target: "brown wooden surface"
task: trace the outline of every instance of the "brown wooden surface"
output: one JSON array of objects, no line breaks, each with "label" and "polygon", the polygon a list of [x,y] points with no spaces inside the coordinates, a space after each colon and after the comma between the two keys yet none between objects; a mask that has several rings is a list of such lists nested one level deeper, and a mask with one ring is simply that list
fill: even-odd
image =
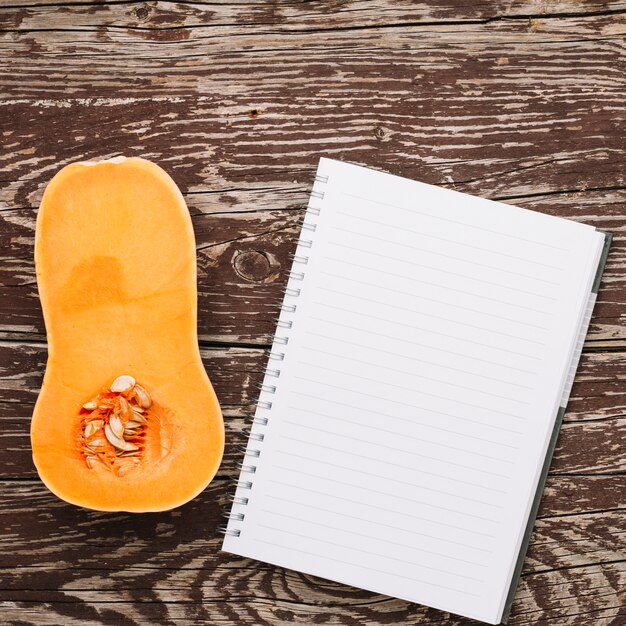
[{"label": "brown wooden surface", "polygon": [[[615,239],[510,621],[511,625],[626,625],[626,236],[624,97],[626,93],[626,3],[571,0],[435,0],[425,3],[388,0],[279,1],[91,2],[87,0],[11,0],[0,3],[0,253],[0,434],[0,624],[187,624],[470,625],[469,620],[220,552],[217,528],[251,416],[289,263],[319,155],[325,154],[455,189],[590,223],[614,232]],[[201,354],[225,410],[228,440],[225,458],[217,479],[198,499],[173,512],[138,516],[89,512],[58,501],[38,480],[29,454],[29,419],[44,370],[46,346],[32,260],[35,211],[46,182],[59,167],[71,161],[122,154],[153,158],[174,175],[190,207],[198,240]]]}]

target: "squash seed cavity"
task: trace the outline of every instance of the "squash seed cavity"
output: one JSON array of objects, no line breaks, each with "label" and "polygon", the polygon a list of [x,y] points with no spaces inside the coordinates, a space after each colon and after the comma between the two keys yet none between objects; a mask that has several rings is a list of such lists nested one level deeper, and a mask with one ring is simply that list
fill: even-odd
[{"label": "squash seed cavity", "polygon": [[120,479],[140,464],[145,450],[145,440],[150,414],[148,410],[152,405],[152,398],[143,386],[139,385],[131,375],[121,375],[114,380],[108,389],[104,389],[95,397],[83,404],[80,411],[82,421],[81,426],[81,449],[87,466],[90,470],[102,465]]}]

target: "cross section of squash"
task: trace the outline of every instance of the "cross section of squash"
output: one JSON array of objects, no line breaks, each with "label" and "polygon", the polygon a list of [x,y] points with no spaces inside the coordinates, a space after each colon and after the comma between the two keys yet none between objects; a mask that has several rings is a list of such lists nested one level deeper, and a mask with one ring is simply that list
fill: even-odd
[{"label": "cross section of squash", "polygon": [[43,383],[32,418],[31,437],[34,461],[42,481],[59,497],[71,503],[96,510],[140,512],[169,510],[192,499],[209,484],[221,462],[224,445],[224,426],[219,404],[200,358],[197,336],[196,250],[191,219],[183,197],[173,180],[161,167],[140,158],[119,158],[106,161],[70,164],[59,171],[46,188],[37,217],[35,244],[36,273],[48,340],[48,359]]}]

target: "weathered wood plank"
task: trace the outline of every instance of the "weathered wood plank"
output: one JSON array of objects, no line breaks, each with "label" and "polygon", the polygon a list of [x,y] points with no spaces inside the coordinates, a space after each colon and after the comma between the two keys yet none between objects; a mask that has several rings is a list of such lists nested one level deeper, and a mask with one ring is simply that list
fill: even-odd
[{"label": "weathered wood plank", "polygon": [[[303,212],[297,208],[305,205],[307,182],[299,193],[287,185],[284,194],[261,191],[256,198],[253,190],[243,191],[241,199],[235,201],[233,192],[226,192],[225,199],[204,193],[187,195],[196,234],[198,252],[199,308],[199,334],[202,341],[242,342],[266,345],[270,344],[290,263],[289,256],[295,248]],[[598,192],[593,200],[585,193],[582,201],[573,194],[528,199],[518,203],[534,209],[583,220],[615,233],[616,237],[607,265],[588,340],[626,340],[626,326],[623,319],[626,295],[626,212],[617,213],[622,204],[617,195],[607,201],[606,194]],[[0,337],[43,340],[45,331],[38,299],[33,257],[35,210],[24,209],[0,212],[0,248],[3,252],[0,268]]]},{"label": "weathered wood plank", "polygon": [[[284,626],[295,623],[322,623],[331,626],[360,626],[365,623],[372,626],[380,624],[427,624],[431,626],[476,626],[478,623],[427,610],[422,607],[407,609],[399,607],[391,599],[375,598],[371,603],[376,605],[375,610],[366,610],[367,604],[360,600],[362,608],[356,615],[345,615],[342,608],[334,607],[330,610],[313,605],[293,608],[293,601],[278,601],[261,595],[252,600],[242,600],[234,595],[240,608],[233,610],[229,602],[206,606],[211,609],[209,617],[199,618],[200,609],[194,604],[163,602],[164,606],[117,602],[100,602],[87,605],[77,604],[64,608],[57,605],[53,608],[62,614],[64,626],[94,626],[102,624],[146,624],[165,623],[174,625],[190,623],[211,626],[220,626],[235,623],[242,626],[263,626],[267,624]],[[602,596],[610,594],[614,602],[620,597],[612,586],[604,593],[597,591],[601,601],[597,602],[592,598],[578,609],[570,609],[570,613],[564,613],[561,608],[553,609],[550,617],[545,622],[540,615],[541,608],[516,622],[510,621],[513,626],[518,624],[572,626],[623,626],[626,613]],[[38,624],[48,626],[58,626],[59,615],[45,604],[6,603],[16,624]],[[597,570],[582,572],[579,580],[581,591],[598,579]],[[572,604],[571,590],[556,598],[555,604],[561,604],[560,597]],[[616,576],[619,584],[622,573],[618,570]],[[606,608],[593,608],[605,604]],[[616,568],[611,567],[614,577]],[[544,595],[538,590],[537,595]]]},{"label": "weathered wood plank", "polygon": [[582,476],[556,476],[552,475],[548,479],[542,498],[538,516],[540,518],[556,516],[566,516],[581,513],[601,512],[607,510],[617,510],[626,508],[626,475]]},{"label": "weathered wood plank", "polygon": [[[513,32],[532,35],[554,35],[557,41],[571,41],[573,32],[596,40],[601,48],[609,38],[619,39],[625,3],[616,3],[601,10],[574,8],[572,1],[569,11],[561,6],[554,12],[544,9],[535,13],[529,3],[519,3],[516,12],[514,3],[493,2],[492,6],[469,3],[443,5],[449,16],[436,17],[437,7],[431,3],[414,6],[386,1],[379,5],[365,2],[336,3],[346,5],[343,11],[325,4],[297,3],[273,4],[269,12],[263,4],[230,2],[197,7],[186,3],[144,3],[138,7],[131,4],[94,4],[88,12],[82,7],[63,6],[5,9],[0,15],[4,40],[11,44],[11,50],[24,53],[20,59],[12,59],[10,67],[35,67],[28,62],[45,51],[40,46],[33,46],[33,35],[45,29],[46,37],[39,37],[43,42],[58,46],[56,52],[59,62],[69,53],[87,53],[97,59],[98,66],[103,67],[106,48],[118,44],[117,58],[110,60],[115,68],[121,58],[130,59],[142,78],[150,74],[150,68],[138,61],[159,60],[154,48],[174,59],[187,58],[197,52],[200,43],[206,51],[216,53],[267,51],[316,50],[331,55],[360,48],[369,50],[389,41],[389,34],[407,47],[404,34],[411,29],[440,34],[465,32],[469,43],[484,43],[475,35],[489,29],[491,36],[487,46],[506,33]],[[140,91],[151,85],[160,91],[163,86],[153,79],[136,84]],[[46,87],[35,82],[23,93],[30,94],[36,85],[42,93]],[[78,82],[75,77],[68,77],[68,85],[72,91]],[[429,49],[420,41],[412,41],[414,47]],[[510,36],[508,44],[519,43]],[[54,83],[59,77],[49,76]],[[189,91],[188,79],[184,90]],[[281,71],[282,78],[290,76]],[[475,17],[481,11],[484,17]],[[52,64],[57,59],[47,59]]]},{"label": "weathered wood plank", "polygon": [[[27,483],[4,483],[0,495],[0,517],[7,531],[0,540],[0,599],[9,601],[0,610],[2,617],[51,623],[51,615],[64,624],[84,617],[95,623],[118,624],[123,616],[130,625],[157,619],[158,623],[175,622],[261,624],[309,623],[313,615],[321,624],[392,624],[413,623],[470,625],[474,622],[401,601],[219,552],[221,540],[216,531],[228,486],[219,480],[192,502],[175,511],[139,516],[90,512],[67,505],[48,493],[42,485]],[[541,519],[537,524],[510,624],[534,623],[539,614],[544,624],[587,623],[582,621],[564,622],[563,618],[604,611],[606,616],[617,616],[626,579],[624,519],[618,512]],[[46,611],[34,613],[35,603]]]},{"label": "weathered wood plank", "polygon": [[[183,0],[179,2],[156,1],[146,2],[110,2],[104,7],[94,7],[88,12],[81,11],[85,0],[9,0],[0,7],[0,15],[5,14],[4,27],[12,31],[30,31],[45,28],[90,29],[94,27],[94,13],[108,28],[160,29],[187,28],[205,25],[218,26],[238,24],[245,26],[272,26],[277,29],[314,28],[330,29],[376,27],[410,23],[422,26],[439,25],[443,22],[491,21],[516,18],[521,19],[615,14],[626,10],[626,2],[615,0],[604,2],[587,0],[582,4],[574,0],[524,0],[517,2],[509,0],[451,3],[445,0],[439,0],[416,6],[412,0],[368,2],[335,2],[330,8],[327,4],[303,3],[297,0],[281,0],[268,7],[253,0],[215,3],[204,0]],[[332,23],[328,19],[328,10],[332,10]]]},{"label": "weathered wood plank", "polygon": [[[428,80],[416,76],[425,64],[419,58],[406,65],[392,51],[386,67],[350,65],[350,79],[314,89],[306,78],[312,59],[295,57],[293,71],[302,76],[294,87],[257,86],[265,72],[277,80],[272,67],[263,67],[252,59],[245,63],[251,84],[243,95],[226,94],[234,77],[214,78],[216,93],[209,95],[145,97],[70,98],[64,91],[50,100],[0,100],[0,124],[6,149],[2,164],[15,208],[36,204],[37,194],[58,167],[75,160],[123,153],[143,155],[161,162],[186,191],[210,191],[248,184],[271,187],[288,182],[310,183],[313,166],[320,154],[376,165],[402,175],[490,197],[514,197],[543,193],[624,187],[623,148],[618,128],[623,121],[621,98],[625,84],[616,76],[615,88],[583,83],[586,69],[577,64],[548,73],[534,76],[527,66],[531,59],[521,59],[509,85],[502,84],[501,65],[482,70],[456,66],[447,76],[443,70]],[[519,78],[523,68],[529,74],[527,83]],[[384,80],[398,82],[392,90]],[[442,46],[441,61],[449,62]],[[606,61],[620,66],[619,58]]]},{"label": "weathered wood plank", "polygon": [[[626,384],[626,352],[590,353],[583,356],[552,466],[552,474],[608,474],[626,471],[626,450],[622,444],[626,437]],[[4,455],[0,456],[0,477],[36,478],[30,455],[29,427],[30,417],[44,371],[46,350],[44,345],[0,342],[0,418]],[[201,351],[208,372],[213,382],[227,417],[227,447],[222,468],[222,476],[236,475],[236,464],[242,456],[237,447],[246,442],[245,428],[250,422],[258,394],[256,385],[260,383],[267,356],[265,350],[238,348],[214,348]]]}]

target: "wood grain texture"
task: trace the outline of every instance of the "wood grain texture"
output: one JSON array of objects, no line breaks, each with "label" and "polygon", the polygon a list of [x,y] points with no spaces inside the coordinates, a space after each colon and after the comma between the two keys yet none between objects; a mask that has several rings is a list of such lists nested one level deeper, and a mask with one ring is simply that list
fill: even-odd
[{"label": "wood grain texture", "polygon": [[[584,353],[570,400],[552,466],[552,475],[626,475],[626,447],[620,444],[626,439],[626,352]],[[30,418],[44,370],[46,354],[44,345],[15,342],[0,342],[0,405],[3,409],[0,421],[5,449],[11,452],[0,457],[0,480],[8,478],[36,478],[37,474],[31,462],[29,435]],[[245,430],[250,424],[267,359],[267,351],[253,348],[202,348],[202,357],[226,416],[227,444],[221,474],[232,477],[238,474],[236,467],[242,456],[239,447],[247,442]]]},{"label": "wood grain texture", "polygon": [[[271,184],[269,190],[242,190],[240,200],[244,206],[234,206],[225,199],[236,195],[232,190],[222,197],[217,194],[188,194],[187,199],[192,215],[197,240],[199,284],[199,334],[202,342],[216,342],[270,345],[290,263],[289,256],[295,249],[306,199],[306,193],[310,186],[308,181],[297,189]],[[626,325],[623,318],[626,302],[626,213],[617,197],[607,199],[606,192],[585,195],[585,202],[580,201],[573,193],[554,200],[555,196],[528,199],[520,203],[527,207],[567,217],[578,218],[612,232],[615,236],[587,341],[603,341],[626,345]],[[3,261],[0,267],[0,337],[41,341],[46,337],[38,299],[33,259],[33,243],[36,212],[32,209],[0,211],[0,246],[3,252]],[[600,217],[589,214],[594,211],[603,213]]]},{"label": "wood grain texture", "polygon": [[[270,626],[317,623],[340,626],[391,624],[471,626],[470,620],[220,552],[217,531],[253,410],[286,277],[318,156],[324,154],[466,192],[589,223],[613,232],[615,238],[510,620],[511,626],[622,626],[626,624],[626,207],[624,108],[626,85],[626,2],[586,0],[435,0],[423,4],[405,0],[256,1],[8,0],[0,5],[0,423],[0,624],[190,624]],[[58,501],[37,479],[29,452],[29,419],[46,363],[45,332],[38,302],[32,258],[36,209],[47,180],[68,162],[120,154],[149,157],[163,165],[180,185],[191,211],[197,240],[199,279],[199,328],[203,358],[225,411],[228,440],[224,462],[214,483],[197,499],[176,511],[138,516],[89,512]]]},{"label": "wood grain texture", "polygon": [[[338,624],[418,623],[468,625],[472,622],[403,601],[331,583],[317,578],[219,552],[221,540],[215,529],[226,503],[227,482],[217,481],[197,499],[175,511],[142,516],[139,525],[136,517],[89,512],[60,502],[39,484],[10,482],[2,485],[0,513],[6,532],[3,539],[0,576],[2,584],[1,598],[13,615],[33,619],[36,602],[45,604],[47,617],[40,623],[53,623],[50,617],[98,622],[158,623],[257,624],[317,623]],[[618,624],[626,575],[626,564],[621,561],[626,545],[620,512],[586,513],[539,519],[516,601],[514,623],[535,624],[538,614],[546,624],[587,623],[598,610]],[[33,518],[33,507],[42,513]]]}]

